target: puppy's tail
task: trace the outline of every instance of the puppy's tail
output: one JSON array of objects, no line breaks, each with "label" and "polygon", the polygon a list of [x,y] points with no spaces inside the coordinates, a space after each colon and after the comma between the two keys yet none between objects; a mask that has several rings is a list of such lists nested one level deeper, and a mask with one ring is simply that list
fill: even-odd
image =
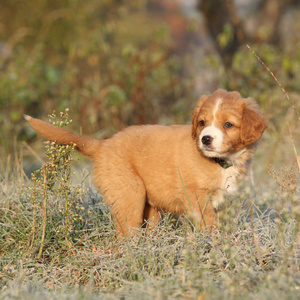
[{"label": "puppy's tail", "polygon": [[24,115],[24,117],[37,132],[44,137],[49,140],[60,144],[67,145],[75,145],[75,149],[79,151],[85,155],[93,158],[99,150],[101,142],[95,139],[88,138],[72,132],[68,130],[48,124],[38,119],[34,118],[30,116]]}]

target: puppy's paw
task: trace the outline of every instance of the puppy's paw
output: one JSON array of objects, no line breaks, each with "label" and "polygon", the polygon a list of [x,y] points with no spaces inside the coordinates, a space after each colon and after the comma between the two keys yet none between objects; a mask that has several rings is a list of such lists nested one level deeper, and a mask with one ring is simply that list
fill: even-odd
[{"label": "puppy's paw", "polygon": [[222,189],[228,193],[233,194],[231,193],[235,193],[238,189],[238,183],[237,179],[239,175],[239,174],[238,170],[234,167],[230,167],[230,168],[224,170],[223,175]]}]

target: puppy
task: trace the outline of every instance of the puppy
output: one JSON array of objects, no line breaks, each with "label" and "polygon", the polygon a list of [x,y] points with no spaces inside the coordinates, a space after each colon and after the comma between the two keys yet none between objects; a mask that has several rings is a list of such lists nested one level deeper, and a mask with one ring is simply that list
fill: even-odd
[{"label": "puppy", "polygon": [[124,236],[128,236],[147,221],[153,226],[160,221],[160,211],[168,211],[175,214],[182,214],[186,213],[202,228],[213,225],[219,208],[224,201],[223,193],[234,193],[237,189],[238,178],[243,178],[247,172],[258,141],[266,127],[266,119],[261,115],[257,103],[251,98],[242,98],[238,92],[229,92],[219,89],[211,95],[202,96],[192,114],[192,125],[181,125],[165,126],[155,125],[131,126],[113,136],[109,139],[99,141],[73,133],[67,130],[50,125],[29,116],[24,116],[32,127],[45,138],[61,144],[75,145],[76,149],[92,159],[94,167],[94,180],[104,197],[106,203],[112,207],[111,212],[113,216],[117,232]]}]

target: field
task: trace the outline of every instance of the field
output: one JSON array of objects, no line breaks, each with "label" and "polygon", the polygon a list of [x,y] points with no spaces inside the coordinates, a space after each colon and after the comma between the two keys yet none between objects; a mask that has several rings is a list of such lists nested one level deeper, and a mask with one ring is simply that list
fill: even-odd
[{"label": "field", "polygon": [[[198,230],[184,217],[176,218],[166,214],[160,224],[146,237],[142,231],[132,239],[116,239],[108,207],[103,202],[100,195],[93,191],[89,183],[83,179],[76,187],[72,183],[78,174],[80,178],[86,178],[88,171],[78,169],[74,179],[69,178],[69,161],[64,160],[57,168],[49,164],[42,168],[41,174],[29,181],[20,170],[1,182],[1,266],[0,270],[1,299],[130,299],[134,298],[147,299],[298,299],[300,286],[299,257],[300,246],[299,223],[299,196],[295,182],[299,173],[296,168],[273,175],[279,183],[277,194],[270,192],[256,198],[254,189],[246,189],[233,199],[230,207],[226,207],[220,219],[220,228],[212,235]],[[52,175],[46,177],[43,170]],[[50,146],[52,155],[54,150]],[[52,146],[59,152],[56,146]]]},{"label": "field", "polygon": [[[300,299],[300,187],[299,183],[300,153],[300,91],[299,86],[300,52],[294,43],[282,48],[264,44],[241,48],[236,54],[230,70],[220,67],[220,61],[215,53],[209,53],[195,68],[202,69],[202,88],[195,86],[196,77],[191,54],[179,55],[170,50],[170,34],[157,15],[153,27],[147,31],[146,22],[154,19],[146,13],[144,1],[135,1],[116,10],[111,1],[66,2],[64,8],[58,8],[60,1],[29,1],[23,8],[31,14],[31,18],[2,4],[7,27],[1,27],[11,50],[11,56],[5,56],[0,48],[0,143],[0,299],[208,299]],[[23,112],[44,118],[54,110],[62,112],[48,116],[52,122],[97,138],[105,138],[128,125],[147,123],[173,124],[190,122],[191,113],[199,94],[210,92],[218,87],[240,91],[243,96],[251,96],[258,101],[269,122],[255,155],[252,170],[237,194],[228,198],[225,206],[219,217],[219,225],[213,234],[201,231],[184,216],[173,216],[166,213],[159,224],[146,237],[144,229],[131,238],[117,238],[108,206],[93,185],[91,163],[70,148],[46,142],[36,136],[23,119]],[[10,16],[15,13],[15,23]]]}]

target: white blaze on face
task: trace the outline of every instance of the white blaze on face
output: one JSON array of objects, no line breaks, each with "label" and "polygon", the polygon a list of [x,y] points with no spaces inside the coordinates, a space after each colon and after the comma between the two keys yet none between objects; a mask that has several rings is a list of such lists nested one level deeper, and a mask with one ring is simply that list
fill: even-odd
[{"label": "white blaze on face", "polygon": [[[213,113],[213,117],[212,124],[209,126],[203,129],[201,133],[199,138],[200,142],[200,148],[204,153],[207,156],[218,156],[217,154],[221,151],[221,147],[223,143],[223,135],[222,131],[215,126],[216,122],[216,115],[220,105],[222,101],[222,99],[218,99],[215,106]],[[202,139],[204,136],[208,136],[212,138],[213,138],[212,142],[210,145],[206,145],[202,143]]]}]

